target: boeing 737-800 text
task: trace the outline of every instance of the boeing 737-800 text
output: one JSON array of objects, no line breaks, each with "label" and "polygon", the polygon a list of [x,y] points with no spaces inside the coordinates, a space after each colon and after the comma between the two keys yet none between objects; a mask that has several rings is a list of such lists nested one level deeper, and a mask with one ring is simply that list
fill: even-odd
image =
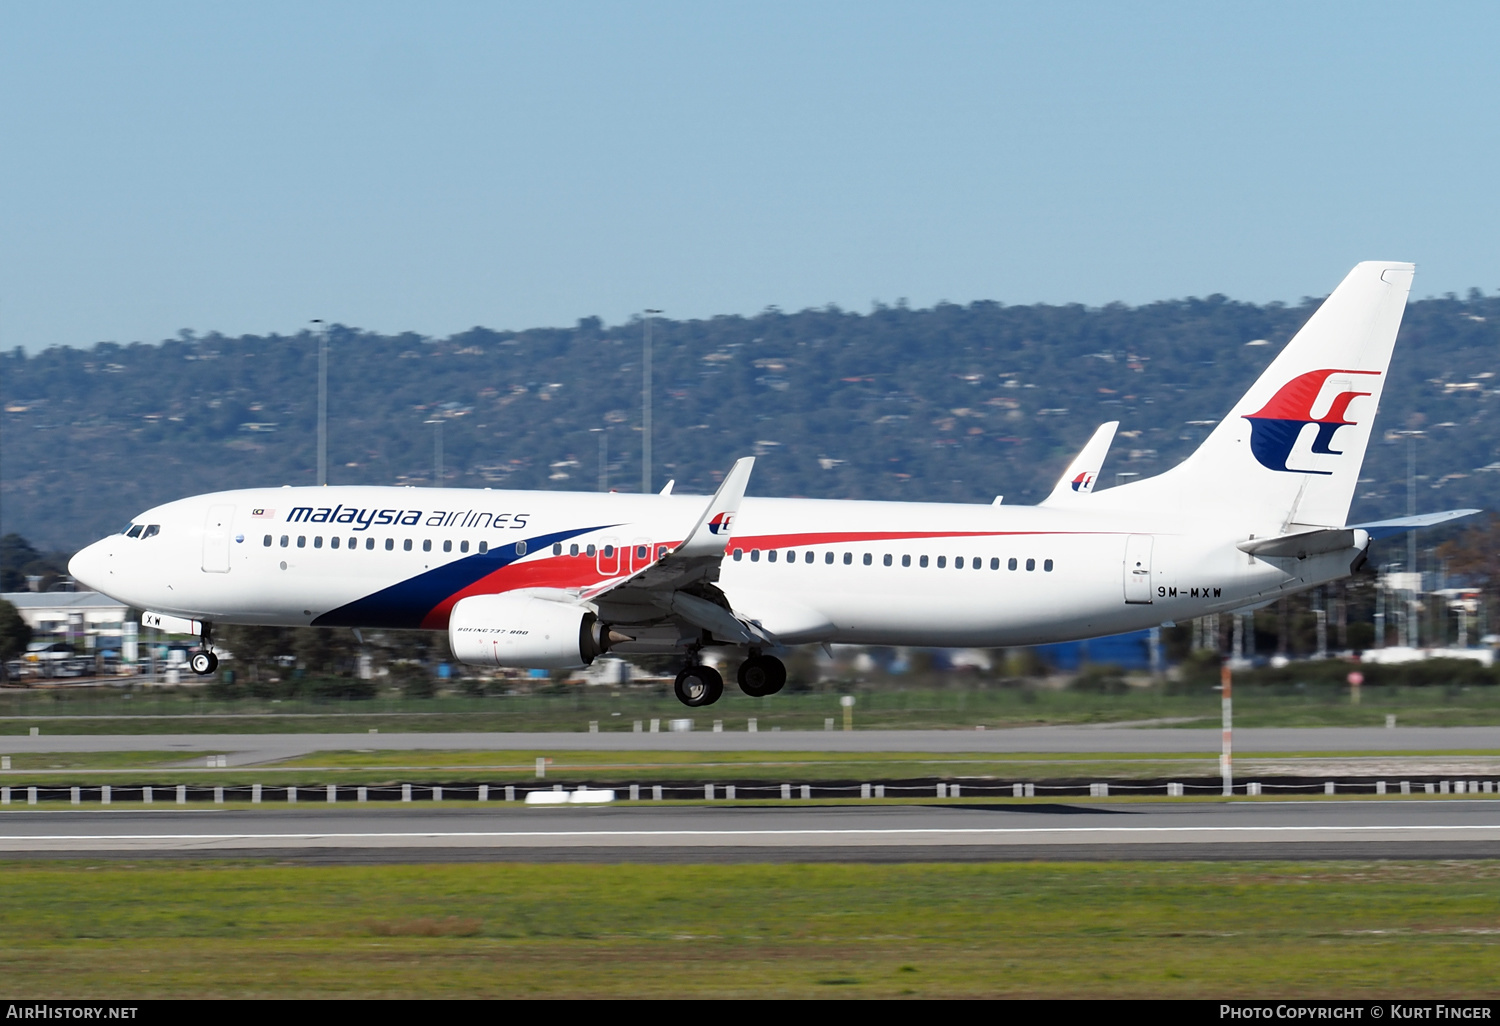
[{"label": "boeing 737-800 text", "polygon": [[711,645],[742,654],[738,684],[751,696],[774,694],[786,680],[779,652],[806,642],[931,646],[1012,646],[1093,637],[1255,605],[1348,576],[1362,564],[1370,539],[1465,515],[1466,510],[1349,526],[1346,521],[1413,275],[1410,263],[1366,262],[1355,267],[1193,455],[1160,476],[1097,492],[1092,489],[1117,425],[1102,425],[1045,500],[1035,507],[747,498],[753,459],[739,459],[712,496],[355,487],[254,488],[191,497],[153,508],[73,557],[71,574],[92,588],[146,610],[142,623],[201,636],[192,668],[208,674],[217,664],[209,643],[214,623],[447,630],[454,657],[472,665],[568,669],[586,666],[602,652],[683,654],[675,691],[686,705],[709,705],[723,693],[722,677],[698,655]]}]

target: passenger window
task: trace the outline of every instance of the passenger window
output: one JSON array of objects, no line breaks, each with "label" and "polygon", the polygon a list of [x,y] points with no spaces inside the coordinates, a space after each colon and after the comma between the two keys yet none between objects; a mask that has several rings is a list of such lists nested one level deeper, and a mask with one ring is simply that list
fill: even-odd
[{"label": "passenger window", "polygon": [[778,554],[777,550],[768,550],[767,555],[767,561],[772,563],[777,562]]},{"label": "passenger window", "polygon": [[974,557],[972,560],[972,568],[976,570],[982,569],[982,557]]},{"label": "passenger window", "polygon": [[451,540],[443,540],[443,552],[451,552],[453,545]]},{"label": "passenger window", "polygon": [[889,567],[893,565],[893,557],[890,553],[883,556],[883,566]]},{"label": "passenger window", "polygon": [[586,550],[586,554],[588,558],[594,558],[596,555],[596,546],[593,544],[588,544]]},{"label": "passenger window", "polygon": [[323,540],[322,536],[314,536],[314,543],[313,547],[316,549],[322,549]]},{"label": "passenger window", "polygon": [[787,562],[792,563],[796,563],[796,554],[794,550],[787,550],[786,557]]},{"label": "passenger window", "polygon": [[264,536],[263,543],[264,547],[270,547],[273,543],[273,536],[268,534]]},{"label": "passenger window", "polygon": [[[526,555],[527,549],[527,545],[525,541],[518,541],[515,545],[515,552],[518,557]],[[481,543],[481,545],[486,545],[486,543]]]},{"label": "passenger window", "polygon": [[936,562],[937,568],[946,568],[946,556],[938,556]]},{"label": "passenger window", "polygon": [[758,562],[760,557],[760,552],[757,548],[750,550],[750,560],[753,562]]},{"label": "passenger window", "polygon": [[743,556],[743,549],[737,548],[732,551],[732,557],[734,561],[741,561]]},{"label": "passenger window", "polygon": [[614,545],[606,544],[603,548],[602,554],[603,558],[608,559],[614,558]]},{"label": "passenger window", "polygon": [[403,551],[412,551],[413,545],[412,540],[408,538],[403,540]]},{"label": "passenger window", "polygon": [[[488,545],[487,541],[480,541],[478,544],[478,552],[482,554],[488,552]],[[518,551],[524,553],[524,548],[522,547]]]},{"label": "passenger window", "polygon": [[813,563],[815,559],[815,554],[811,551],[805,552],[804,561],[806,563]]},{"label": "passenger window", "polygon": [[366,537],[366,550],[373,550],[375,547],[375,539],[372,537]]},{"label": "passenger window", "polygon": [[902,557],[902,566],[908,569],[911,565],[911,556],[908,554],[904,554]]},{"label": "passenger window", "polygon": [[1000,565],[999,557],[995,557],[990,559],[990,570],[998,570]]},{"label": "passenger window", "polygon": [[825,563],[830,565],[834,563],[835,557],[833,552],[831,551],[825,553]]},{"label": "passenger window", "polygon": [[919,565],[922,569],[928,567],[929,563],[929,557],[925,554],[920,556],[919,561]]},{"label": "passenger window", "polygon": [[460,541],[459,550],[462,553],[467,553],[469,549],[469,542],[466,540]]},{"label": "passenger window", "polygon": [[156,536],[160,531],[160,525],[153,524],[146,527],[141,537],[144,539]]},{"label": "passenger window", "polygon": [[552,549],[552,553],[555,557],[561,555],[562,551],[562,547],[561,543],[554,543]]},{"label": "passenger window", "polygon": [[574,543],[569,546],[569,555],[575,557],[579,555],[579,544]]},{"label": "passenger window", "polygon": [[347,543],[347,547],[351,550],[357,549],[358,545],[358,538],[351,537]]},{"label": "passenger window", "polygon": [[867,552],[863,556],[862,561],[865,566],[870,566],[873,562],[872,554]]},{"label": "passenger window", "polygon": [[853,561],[852,553],[846,551],[843,556],[843,563],[846,565],[851,565]]},{"label": "passenger window", "polygon": [[647,558],[649,549],[648,546],[638,545],[636,548],[635,558],[638,560],[643,560]]},{"label": "passenger window", "polygon": [[144,528],[144,525],[135,525],[130,527],[127,533],[127,537],[132,538],[138,538],[141,534]]},{"label": "passenger window", "polygon": [[965,564],[964,557],[955,557],[954,565],[956,569],[963,569]]},{"label": "passenger window", "polygon": [[1034,571],[1035,569],[1036,562],[1034,558],[1028,558],[1026,561],[1026,571]]},{"label": "passenger window", "polygon": [[1012,571],[1016,570],[1018,566],[1017,560],[1014,556],[1008,559],[1008,569]]},{"label": "passenger window", "polygon": [[656,552],[656,559],[659,560],[665,557],[669,551],[669,546],[665,545],[658,545]]},{"label": "passenger window", "polygon": [[299,548],[306,548],[306,536],[298,536],[297,539],[296,546]]},{"label": "passenger window", "polygon": [[430,552],[432,549],[432,541],[429,539],[424,539],[422,549],[425,552]]},{"label": "passenger window", "polygon": [[1054,567],[1054,561],[1051,559],[1045,559],[1043,566],[1044,572],[1051,572]]}]

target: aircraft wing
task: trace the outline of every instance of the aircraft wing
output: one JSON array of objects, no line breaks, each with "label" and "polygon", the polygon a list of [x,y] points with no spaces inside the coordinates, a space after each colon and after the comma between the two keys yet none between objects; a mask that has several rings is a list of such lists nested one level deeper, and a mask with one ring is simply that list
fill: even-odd
[{"label": "aircraft wing", "polygon": [[746,644],[776,644],[757,624],[735,615],[722,593],[714,586],[754,464],[753,456],[738,459],[698,519],[686,533],[683,541],[657,560],[632,575],[605,582],[579,596],[618,613],[623,621],[629,622],[670,615],[725,640]]},{"label": "aircraft wing", "polygon": [[1048,497],[1038,505],[1044,506],[1071,505],[1092,491],[1119,424],[1116,420],[1101,425],[1079,453],[1069,465]]}]

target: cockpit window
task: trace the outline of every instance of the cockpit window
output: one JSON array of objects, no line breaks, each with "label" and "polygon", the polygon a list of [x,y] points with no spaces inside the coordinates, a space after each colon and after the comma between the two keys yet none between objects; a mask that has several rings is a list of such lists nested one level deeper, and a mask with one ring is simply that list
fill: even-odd
[{"label": "cockpit window", "polygon": [[152,537],[158,535],[160,531],[160,525],[151,524],[153,525],[147,525],[141,536],[143,539]]},{"label": "cockpit window", "polygon": [[141,535],[144,525],[131,525],[126,532],[127,537],[133,538],[137,538]]}]

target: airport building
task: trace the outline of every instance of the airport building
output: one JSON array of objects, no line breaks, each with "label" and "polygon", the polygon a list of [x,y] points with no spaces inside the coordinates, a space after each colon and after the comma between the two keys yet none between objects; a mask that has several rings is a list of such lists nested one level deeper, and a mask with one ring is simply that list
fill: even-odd
[{"label": "airport building", "polygon": [[77,655],[111,655],[126,662],[135,661],[138,625],[129,615],[130,609],[124,604],[95,591],[59,591],[37,592],[4,592],[0,597],[14,606],[22,618],[33,630],[32,649],[36,650],[60,643],[65,644]]}]

